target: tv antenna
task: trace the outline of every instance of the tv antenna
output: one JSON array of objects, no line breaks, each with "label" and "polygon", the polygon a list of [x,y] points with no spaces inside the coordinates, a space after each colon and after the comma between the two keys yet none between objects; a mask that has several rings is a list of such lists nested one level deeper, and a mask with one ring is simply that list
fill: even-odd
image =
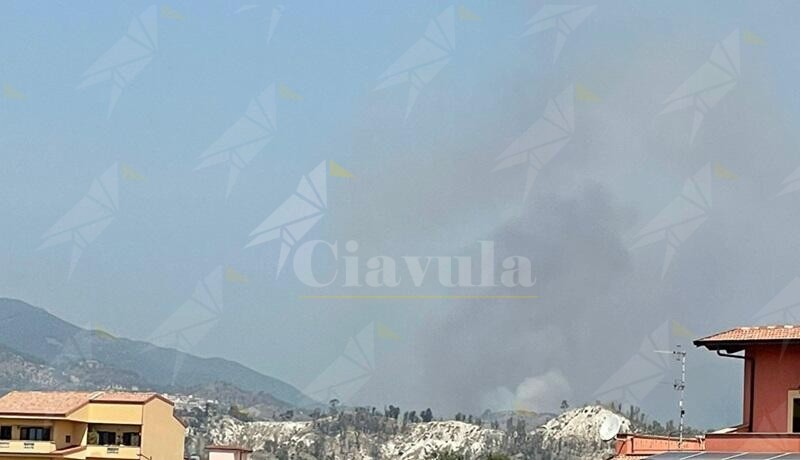
[{"label": "tv antenna", "polygon": [[676,345],[675,350],[655,350],[655,353],[666,354],[670,354],[674,356],[676,360],[681,363],[681,376],[679,380],[678,379],[674,380],[673,389],[679,392],[679,412],[680,416],[679,423],[679,437],[678,448],[681,449],[683,444],[684,426],[684,422],[685,412],[684,407],[686,380],[686,360],[687,352],[682,349],[681,345]]}]

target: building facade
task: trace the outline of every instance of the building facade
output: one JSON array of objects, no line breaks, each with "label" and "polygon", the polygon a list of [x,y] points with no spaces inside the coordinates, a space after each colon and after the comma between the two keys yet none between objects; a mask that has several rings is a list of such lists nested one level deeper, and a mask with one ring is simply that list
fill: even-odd
[{"label": "building facade", "polygon": [[740,359],[744,361],[743,398],[743,419],[739,431],[785,433],[800,433],[800,326],[774,326],[772,327],[747,327],[731,330],[695,341],[696,345],[706,347],[724,357]]},{"label": "building facade", "polygon": [[13,391],[0,398],[0,460],[69,459],[80,460],[95,459],[148,460],[183,460],[185,426],[175,417],[172,402],[157,393],[113,392],[61,392]]},{"label": "building facade", "polygon": [[622,434],[618,436],[616,446],[618,458],[652,459],[677,459],[691,458],[695,460],[731,458],[764,459],[779,458],[783,460],[800,459],[800,325],[739,327],[693,341],[695,345],[716,352],[720,357],[738,360],[743,363],[743,380],[742,423],[736,426],[709,433],[699,437],[681,441],[672,437],[664,437],[635,434]]},{"label": "building facade", "polygon": [[210,445],[205,448],[208,453],[208,460],[249,460],[252,450],[239,446]]}]

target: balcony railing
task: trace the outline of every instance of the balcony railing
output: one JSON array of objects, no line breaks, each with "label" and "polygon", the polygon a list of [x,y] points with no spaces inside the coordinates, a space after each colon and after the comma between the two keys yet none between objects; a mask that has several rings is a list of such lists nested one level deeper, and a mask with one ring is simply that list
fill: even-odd
[{"label": "balcony railing", "polygon": [[141,452],[140,447],[130,446],[112,446],[90,445],[87,448],[87,457],[111,458],[118,459],[134,459],[138,460]]},{"label": "balcony railing", "polygon": [[705,441],[706,450],[711,451],[752,452],[774,453],[795,452],[800,452],[800,433],[780,433],[758,432],[733,432],[731,433],[712,433],[706,434]]},{"label": "balcony railing", "polygon": [[49,453],[56,450],[55,443],[51,441],[38,441],[16,440],[2,440],[0,443],[0,453]]}]

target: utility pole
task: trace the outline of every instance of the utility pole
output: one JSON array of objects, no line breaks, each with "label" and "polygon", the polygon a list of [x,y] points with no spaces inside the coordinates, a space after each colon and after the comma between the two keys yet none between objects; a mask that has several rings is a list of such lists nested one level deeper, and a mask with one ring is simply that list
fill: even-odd
[{"label": "utility pole", "polygon": [[686,380],[686,360],[687,352],[682,349],[681,345],[676,345],[676,350],[655,350],[656,353],[667,354],[672,354],[681,364],[681,376],[679,380],[678,379],[674,380],[673,389],[679,392],[679,437],[678,448],[682,449],[683,444],[685,411],[684,407]]}]

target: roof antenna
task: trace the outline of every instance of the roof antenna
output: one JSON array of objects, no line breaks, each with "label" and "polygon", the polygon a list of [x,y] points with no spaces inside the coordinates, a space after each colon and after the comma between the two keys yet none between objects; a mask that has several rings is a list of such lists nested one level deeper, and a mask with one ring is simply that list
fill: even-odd
[{"label": "roof antenna", "polygon": [[678,448],[682,449],[684,434],[684,424],[685,412],[684,407],[686,378],[686,360],[687,352],[682,349],[681,345],[676,345],[675,350],[655,350],[656,353],[673,355],[677,361],[681,362],[681,376],[679,380],[678,379],[674,380],[673,386],[674,390],[678,391],[680,395],[679,400],[679,411],[680,415],[679,428],[679,437]]}]

